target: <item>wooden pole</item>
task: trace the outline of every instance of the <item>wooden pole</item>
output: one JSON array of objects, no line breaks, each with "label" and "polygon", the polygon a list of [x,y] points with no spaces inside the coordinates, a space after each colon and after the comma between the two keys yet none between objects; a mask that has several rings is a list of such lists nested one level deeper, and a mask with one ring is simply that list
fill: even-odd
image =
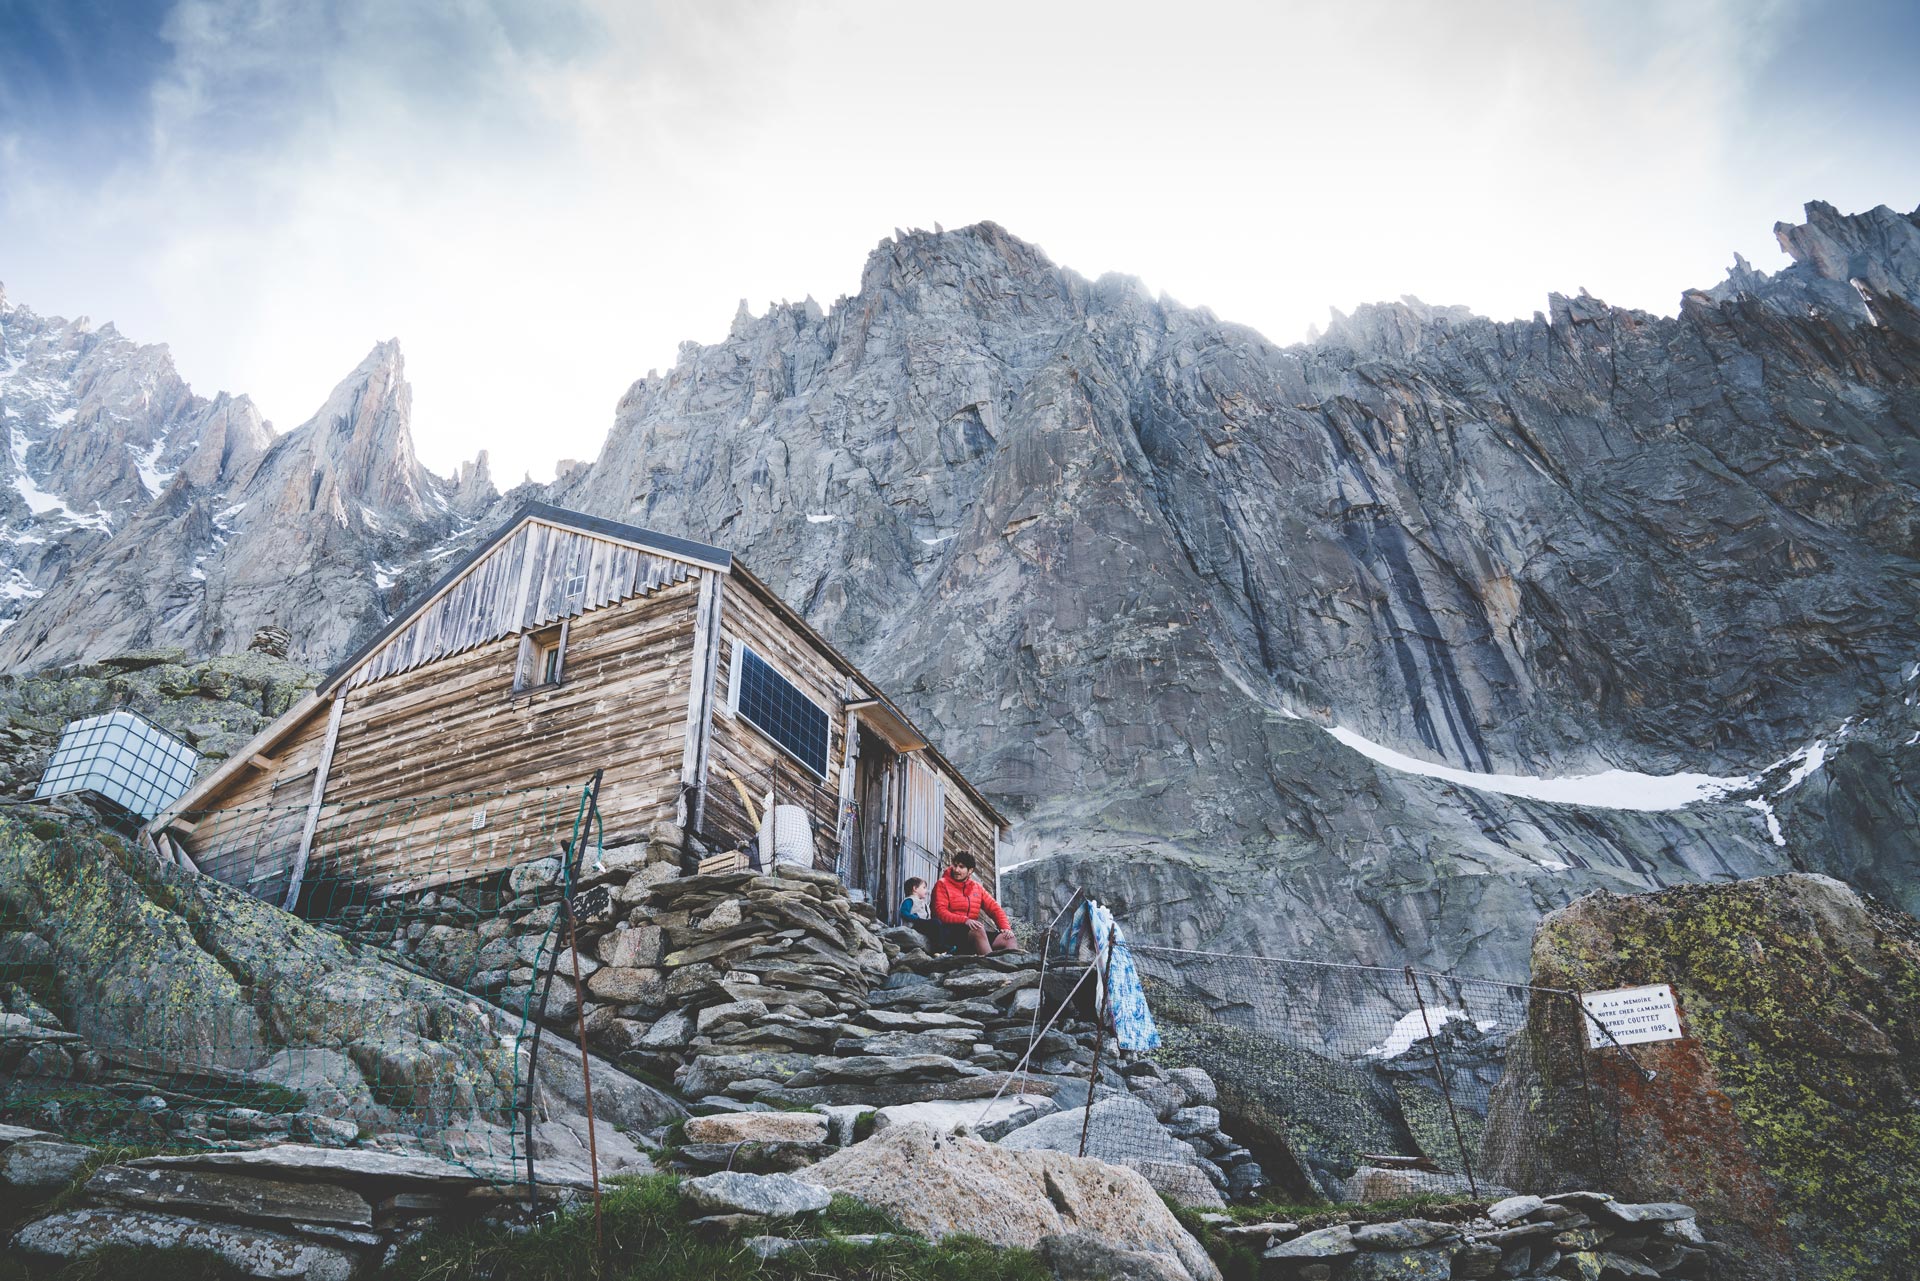
[{"label": "wooden pole", "polygon": [[345,701],[344,693],[335,693],[326,734],[316,769],[311,798],[300,841],[290,872],[288,888],[283,904],[284,911],[294,912],[304,878],[322,807],[329,770],[337,742]]}]

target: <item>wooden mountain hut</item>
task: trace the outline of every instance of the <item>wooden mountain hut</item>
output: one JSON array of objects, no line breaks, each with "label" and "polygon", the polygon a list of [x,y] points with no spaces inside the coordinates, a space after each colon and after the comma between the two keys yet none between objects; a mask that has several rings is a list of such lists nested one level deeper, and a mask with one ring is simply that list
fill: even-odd
[{"label": "wooden mountain hut", "polygon": [[[557,851],[581,787],[598,769],[606,848],[650,838],[671,823],[712,850],[758,849],[769,834],[790,859],[797,841],[811,841],[814,867],[837,872],[885,906],[909,876],[935,877],[942,852],[970,851],[992,887],[1006,821],[892,701],[726,550],[542,504],[530,504],[396,616],[309,695],[147,825],[148,836],[208,874],[293,908],[315,884],[353,883],[364,900],[488,876]],[[532,807],[523,798],[545,792],[554,803]]]}]

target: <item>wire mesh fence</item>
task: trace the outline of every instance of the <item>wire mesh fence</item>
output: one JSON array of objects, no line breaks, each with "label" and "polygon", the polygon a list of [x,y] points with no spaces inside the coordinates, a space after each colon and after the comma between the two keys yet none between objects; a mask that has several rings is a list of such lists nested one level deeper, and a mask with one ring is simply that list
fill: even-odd
[{"label": "wire mesh fence", "polygon": [[[195,1149],[274,1138],[438,1156],[503,1183],[519,1181],[534,1147],[539,1014],[559,1024],[580,1008],[563,923],[576,874],[598,862],[601,840],[589,789],[576,786],[327,806],[285,805],[175,815],[158,835],[39,820],[35,842],[6,843],[0,876],[0,1119],[104,1144]],[[582,1056],[550,1042],[541,1073],[568,1063],[580,1075]],[[278,908],[289,899],[320,931],[305,929]]]},{"label": "wire mesh fence", "polygon": [[[1598,1127],[1595,1115],[1618,1115],[1618,1106],[1595,1109],[1593,1093],[1639,1068],[1628,1049],[1603,1041],[1595,1052],[1581,1039],[1595,1026],[1571,992],[1422,971],[1192,950],[1121,941],[1110,950],[1055,938],[1055,955],[1087,965],[1094,979],[1077,997],[1083,1016],[1097,1019],[1108,1037],[1103,1057],[1086,1071],[1093,1107],[1086,1117],[1085,1154],[1136,1167],[1167,1193],[1196,1202],[1210,1199],[1195,1170],[1225,1199],[1358,1202],[1425,1194],[1479,1197],[1568,1190],[1563,1170],[1605,1168],[1613,1137]],[[1151,1020],[1128,1027],[1129,990],[1143,998]],[[1608,1070],[1587,1074],[1589,1053],[1604,1055]]]}]

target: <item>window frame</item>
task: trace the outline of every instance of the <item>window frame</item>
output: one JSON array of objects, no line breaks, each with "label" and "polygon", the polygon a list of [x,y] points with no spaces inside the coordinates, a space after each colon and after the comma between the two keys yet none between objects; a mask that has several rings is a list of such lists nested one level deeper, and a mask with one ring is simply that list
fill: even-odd
[{"label": "window frame", "polygon": [[[566,680],[566,654],[570,619],[554,625],[521,633],[512,692],[516,695],[561,687]],[[546,671],[550,665],[554,671],[552,679],[546,679]]]},{"label": "window frame", "polygon": [[[748,725],[801,767],[824,784],[832,764],[833,713],[772,663],[765,654],[738,637],[730,637],[731,651],[727,697],[722,705],[729,715]],[[801,698],[820,713],[826,728],[826,740],[823,750],[822,768],[817,768],[786,744],[769,728],[761,724],[740,707],[744,656],[750,651],[774,676],[783,681]]]}]

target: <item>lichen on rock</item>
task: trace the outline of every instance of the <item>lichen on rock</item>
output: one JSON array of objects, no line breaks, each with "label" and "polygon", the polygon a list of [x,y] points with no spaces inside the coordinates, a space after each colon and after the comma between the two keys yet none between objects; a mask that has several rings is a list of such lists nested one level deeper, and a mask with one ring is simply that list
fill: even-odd
[{"label": "lichen on rock", "polygon": [[1536,1002],[1529,1054],[1513,1065],[1499,1106],[1536,1115],[1557,1096],[1572,1104],[1587,1087],[1597,1115],[1594,1132],[1553,1135],[1538,1153],[1508,1152],[1493,1176],[1510,1183],[1554,1177],[1615,1188],[1627,1196],[1688,1202],[1733,1245],[1747,1277],[1789,1276],[1827,1281],[1887,1276],[1894,1265],[1920,1255],[1920,922],[1861,897],[1830,877],[1799,874],[1632,896],[1593,894],[1546,918],[1534,946],[1534,982],[1579,992],[1668,982],[1681,1010],[1686,1039],[1585,1052],[1585,1086],[1571,1002]]}]

